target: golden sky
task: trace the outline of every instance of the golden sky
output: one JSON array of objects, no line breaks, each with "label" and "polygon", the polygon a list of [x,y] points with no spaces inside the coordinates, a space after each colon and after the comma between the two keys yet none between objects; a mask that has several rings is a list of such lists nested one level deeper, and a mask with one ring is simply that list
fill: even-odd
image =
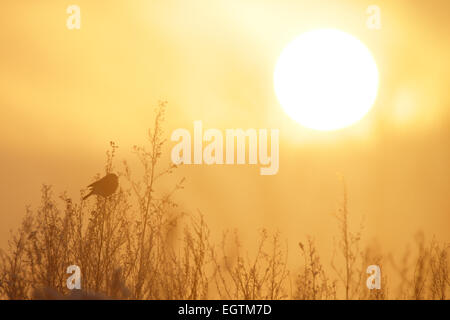
[{"label": "golden sky", "polygon": [[[80,189],[90,183],[95,173],[102,171],[105,151],[112,139],[120,146],[118,159],[131,158],[131,146],[145,142],[146,131],[153,124],[153,108],[160,99],[168,101],[165,130],[168,139],[175,128],[192,129],[194,120],[202,120],[205,128],[280,128],[280,169],[276,176],[259,176],[259,166],[185,166],[174,173],[174,180],[186,176],[186,189],[176,197],[189,213],[200,209],[214,228],[236,227],[250,235],[261,226],[277,228],[294,243],[306,234],[315,234],[319,242],[330,243],[336,228],[333,214],[343,193],[337,174],[342,174],[348,183],[349,207],[357,222],[363,215],[369,237],[376,238],[389,249],[406,243],[416,231],[421,230],[447,241],[450,221],[450,96],[448,88],[450,72],[450,24],[448,20],[450,2],[411,0],[381,1],[349,0],[198,1],[168,0],[163,1],[125,0],[91,1],[32,1],[19,0],[3,2],[0,12],[0,152],[0,246],[6,243],[9,229],[16,227],[24,213],[25,204],[38,204],[41,183],[53,184],[56,194],[65,191],[77,199]],[[273,91],[273,71],[278,56],[285,46],[300,33],[318,28],[337,28],[358,38],[370,49],[379,67],[380,81],[377,100],[369,114],[353,126],[339,131],[319,132],[302,127],[284,113]],[[381,30],[371,30],[366,27],[366,7],[376,3],[381,9]],[[67,5],[76,4],[81,7],[81,30],[66,29]],[[166,154],[174,144],[169,141]]]}]

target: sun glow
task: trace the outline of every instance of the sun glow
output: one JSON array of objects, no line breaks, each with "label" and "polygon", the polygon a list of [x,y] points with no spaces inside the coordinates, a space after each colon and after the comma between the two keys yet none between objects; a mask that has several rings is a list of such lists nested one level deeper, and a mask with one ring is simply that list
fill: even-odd
[{"label": "sun glow", "polygon": [[356,122],[365,116],[374,103],[377,95],[379,75],[375,61],[367,47],[356,38],[342,31],[331,29],[324,29],[307,32],[294,39],[282,52],[276,64],[274,75],[274,88],[280,104],[288,115],[303,126],[318,130],[332,130],[344,128]]}]

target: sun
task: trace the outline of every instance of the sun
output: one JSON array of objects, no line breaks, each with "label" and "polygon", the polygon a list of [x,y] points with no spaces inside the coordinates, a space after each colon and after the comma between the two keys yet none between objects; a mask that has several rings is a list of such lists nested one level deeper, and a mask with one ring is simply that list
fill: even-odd
[{"label": "sun", "polygon": [[277,97],[285,112],[293,119],[305,127],[318,130],[334,130],[347,127],[363,118],[373,105],[377,96],[379,76],[376,63],[368,48],[358,39],[344,32],[333,29],[323,29],[306,32],[298,37],[285,47],[277,61],[274,73],[274,86]]}]

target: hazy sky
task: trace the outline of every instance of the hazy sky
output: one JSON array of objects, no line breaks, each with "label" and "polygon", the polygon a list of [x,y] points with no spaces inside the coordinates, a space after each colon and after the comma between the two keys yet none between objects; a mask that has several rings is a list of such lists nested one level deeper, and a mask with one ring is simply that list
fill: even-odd
[{"label": "hazy sky", "polygon": [[[123,1],[32,1],[18,0],[4,2],[0,11],[0,178],[0,245],[5,245],[9,229],[17,227],[27,204],[37,206],[40,195],[40,186],[44,183],[53,185],[56,195],[66,190],[77,199],[79,190],[89,183],[97,172],[102,172],[106,151],[111,139],[120,145],[118,160],[132,158],[131,146],[145,142],[146,131],[153,123],[153,108],[160,99],[169,101],[165,127],[167,138],[176,127],[192,130],[193,120],[202,120],[205,128],[280,128],[280,169],[276,176],[259,176],[259,166],[186,166],[175,173],[172,182],[186,176],[186,189],[176,197],[188,212],[202,211],[213,228],[236,227],[249,234],[263,226],[277,228],[294,243],[308,233],[329,244],[336,229],[333,213],[343,194],[337,174],[342,174],[348,183],[349,207],[357,222],[364,216],[368,236],[376,238],[388,248],[407,243],[415,231],[421,230],[449,241],[450,207],[450,99],[448,88],[450,69],[449,21],[450,1],[396,1],[280,1]],[[354,126],[335,132],[318,132],[301,127],[283,112],[273,91],[273,72],[276,60],[284,46],[301,33],[316,28],[336,28],[352,34],[366,44],[376,60],[380,74],[379,94],[372,111]],[[81,9],[81,30],[66,29],[66,7],[77,3]],[[366,9],[372,3],[381,7],[382,30],[368,30]],[[174,143],[168,141],[167,156]]]}]

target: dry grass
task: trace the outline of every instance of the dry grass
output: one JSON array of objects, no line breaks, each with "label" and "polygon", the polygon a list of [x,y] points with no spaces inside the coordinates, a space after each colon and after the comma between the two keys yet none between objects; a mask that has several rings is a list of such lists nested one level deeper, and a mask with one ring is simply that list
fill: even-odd
[{"label": "dry grass", "polygon": [[[299,243],[299,252],[302,263],[294,272],[289,271],[287,265],[288,251],[279,234],[262,230],[256,252],[249,252],[242,247],[237,231],[232,237],[226,231],[220,244],[212,243],[207,225],[202,215],[182,214],[172,199],[174,193],[183,189],[183,180],[173,186],[170,192],[163,194],[156,192],[161,177],[171,174],[177,167],[173,165],[161,166],[160,161],[164,139],[161,125],[164,119],[165,102],[161,102],[157,109],[153,129],[149,131],[149,147],[134,147],[135,156],[139,159],[142,174],[135,178],[129,163],[123,162],[123,172],[114,167],[115,154],[118,147],[113,142],[107,154],[105,173],[115,171],[127,184],[107,199],[99,197],[93,201],[75,201],[64,194],[55,198],[51,186],[42,186],[41,205],[35,210],[28,209],[20,227],[11,236],[7,249],[0,252],[0,299],[134,299],[321,299],[448,299],[450,290],[448,253],[450,245],[440,243],[435,239],[427,243],[423,234],[416,238],[417,255],[407,250],[400,264],[392,258],[388,259],[374,247],[361,248],[362,228],[355,233],[349,226],[350,217],[347,205],[347,192],[344,184],[344,197],[336,216],[339,228],[339,239],[336,243],[335,257],[329,264],[322,260],[312,237],[308,237],[305,243]],[[366,269],[369,264],[378,264],[382,269],[389,264],[397,273],[388,277],[400,279],[398,288],[392,292],[386,272],[382,271],[382,290],[368,290],[365,283],[367,278]],[[66,268],[74,263],[82,269],[82,291],[71,291],[66,288]]]},{"label": "dry grass", "polygon": [[287,250],[281,246],[279,234],[274,234],[270,239],[267,230],[262,230],[257,249],[253,259],[248,254],[244,255],[242,249],[237,233],[235,233],[234,240],[234,253],[230,258],[225,247],[228,242],[227,232],[225,233],[219,250],[216,251],[214,247],[211,247],[211,253],[214,263],[214,278],[220,298],[227,299],[242,299],[246,300],[263,299],[283,299],[288,297],[286,291],[286,282],[289,275],[286,264],[287,254]]}]

